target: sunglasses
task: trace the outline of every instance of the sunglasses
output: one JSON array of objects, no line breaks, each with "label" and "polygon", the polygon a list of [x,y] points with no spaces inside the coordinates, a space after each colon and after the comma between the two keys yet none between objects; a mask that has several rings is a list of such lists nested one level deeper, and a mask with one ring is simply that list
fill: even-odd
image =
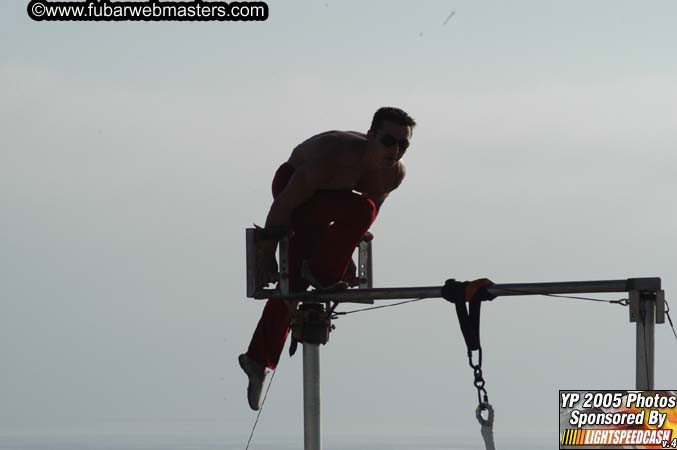
[{"label": "sunglasses", "polygon": [[410,143],[408,139],[404,139],[398,140],[390,134],[383,134],[380,140],[381,144],[388,148],[392,147],[397,143],[399,150],[403,152],[409,147]]}]

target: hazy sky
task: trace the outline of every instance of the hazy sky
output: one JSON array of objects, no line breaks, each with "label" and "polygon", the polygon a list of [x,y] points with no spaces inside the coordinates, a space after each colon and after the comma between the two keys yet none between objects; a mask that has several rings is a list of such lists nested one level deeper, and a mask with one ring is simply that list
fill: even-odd
[{"label": "hazy sky", "polygon": [[[269,21],[242,23],[40,23],[29,20],[24,0],[0,3],[0,344],[0,433],[103,432],[220,435],[244,444],[254,418],[245,398],[246,379],[235,361],[248,343],[264,303],[245,299],[244,228],[263,221],[271,203],[270,180],[296,143],[326,129],[367,130],[374,110],[383,105],[401,106],[417,119],[404,185],[387,200],[373,229],[376,286],[442,285],[445,279],[487,276],[499,283],[661,277],[669,301],[676,287],[677,97],[677,4],[673,1],[516,1],[271,1]],[[476,395],[453,307],[441,300],[428,301],[340,318],[322,355],[324,429],[328,445],[334,435],[381,441],[439,436],[440,441],[481,443],[474,415]],[[496,410],[496,444],[526,435],[546,449],[557,446],[557,389],[633,389],[635,332],[626,307],[541,297],[498,298],[483,308],[482,333],[486,387]],[[259,442],[302,441],[301,354],[289,360],[285,350],[255,436]],[[677,343],[666,324],[656,328],[656,388],[675,389]]]}]

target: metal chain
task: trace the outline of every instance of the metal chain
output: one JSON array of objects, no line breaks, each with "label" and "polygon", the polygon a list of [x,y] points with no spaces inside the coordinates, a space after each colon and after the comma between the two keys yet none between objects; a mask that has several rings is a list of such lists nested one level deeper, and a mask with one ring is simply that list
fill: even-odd
[{"label": "metal chain", "polygon": [[484,386],[486,381],[483,379],[482,368],[482,348],[480,347],[478,351],[479,353],[479,359],[477,364],[473,364],[472,352],[470,349],[468,352],[468,358],[470,367],[473,369],[474,376],[474,380],[473,384],[477,390],[478,399],[478,403],[480,406],[488,403],[488,394]]}]

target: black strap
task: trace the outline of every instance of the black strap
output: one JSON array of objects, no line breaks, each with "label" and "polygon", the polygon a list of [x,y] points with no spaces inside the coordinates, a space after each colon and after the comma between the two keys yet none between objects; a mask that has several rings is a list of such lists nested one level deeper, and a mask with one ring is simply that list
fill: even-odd
[{"label": "black strap", "polygon": [[292,336],[290,341],[289,350],[289,356],[292,357],[293,357],[297,350],[298,345],[298,341]]},{"label": "black strap", "polygon": [[[468,309],[466,309],[466,292],[471,282],[459,282],[453,279],[448,279],[442,289],[442,295],[446,300],[454,303],[462,333],[468,349],[467,353],[469,365],[473,369],[474,377],[474,385],[477,390],[479,410],[491,408],[488,402],[488,397],[482,372],[482,349],[480,343],[480,317],[481,301],[486,300],[491,300],[496,297],[489,293],[487,287],[491,282],[485,279],[477,280],[473,283],[482,283],[478,289],[476,285],[471,287],[472,291]],[[478,363],[473,363],[473,353],[478,350]]]},{"label": "black strap", "polygon": [[446,300],[455,304],[457,314],[461,330],[469,352],[480,349],[480,314],[482,295],[474,295],[469,304],[469,312],[465,305],[465,291],[470,282],[467,281],[463,282],[459,282],[454,279],[448,279],[442,289],[442,295]]}]

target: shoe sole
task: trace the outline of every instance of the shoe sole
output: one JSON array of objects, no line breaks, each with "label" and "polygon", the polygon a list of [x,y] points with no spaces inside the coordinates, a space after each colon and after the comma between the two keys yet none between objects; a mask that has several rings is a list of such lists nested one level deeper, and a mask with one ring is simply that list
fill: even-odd
[{"label": "shoe sole", "polygon": [[349,289],[349,284],[345,281],[341,280],[337,282],[332,285],[326,287],[322,287],[310,270],[309,265],[307,260],[303,260],[302,263],[300,274],[302,278],[312,286],[316,292],[321,293],[330,293],[342,291]]},{"label": "shoe sole", "polygon": [[335,284],[335,285],[324,288],[322,287],[318,288],[314,286],[314,291],[312,292],[323,293],[334,293],[344,291],[348,289],[349,287],[348,283],[344,281],[340,281]]},{"label": "shoe sole", "polygon": [[[240,366],[247,376],[249,379],[249,374],[245,368],[244,359],[246,354],[242,354],[238,357],[238,361]],[[250,388],[248,383],[247,394],[247,400],[251,410],[258,411],[260,408],[260,404],[259,406],[255,408],[249,400],[249,390]]]}]

